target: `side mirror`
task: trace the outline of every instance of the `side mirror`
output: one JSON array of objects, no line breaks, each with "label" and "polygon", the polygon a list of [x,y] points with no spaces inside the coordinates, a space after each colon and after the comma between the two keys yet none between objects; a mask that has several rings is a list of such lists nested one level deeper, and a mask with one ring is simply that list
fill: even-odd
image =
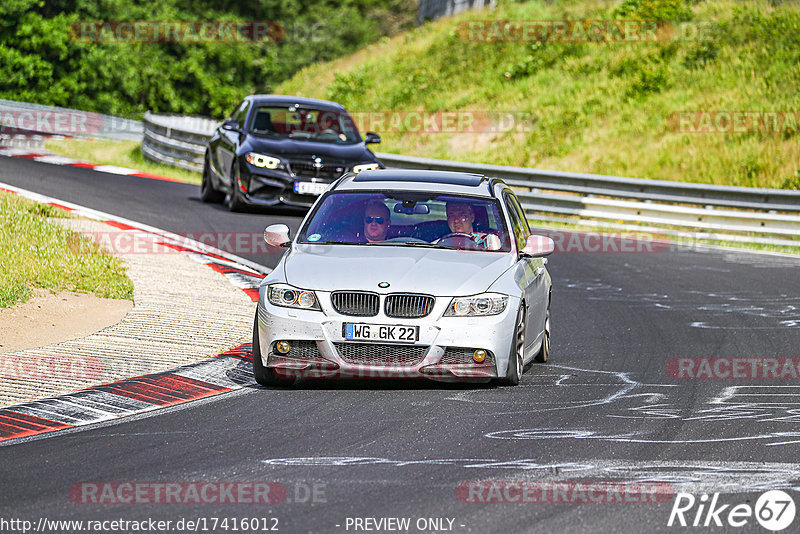
[{"label": "side mirror", "polygon": [[541,235],[532,235],[527,238],[525,247],[520,252],[522,255],[536,258],[537,257],[543,257],[551,254],[555,248],[555,242],[549,237]]},{"label": "side mirror", "polygon": [[224,130],[235,131],[239,131],[240,129],[238,122],[234,120],[230,119],[223,121],[221,128]]},{"label": "side mirror", "polygon": [[264,239],[267,245],[275,247],[286,247],[290,244],[289,230],[288,226],[284,224],[276,224],[266,227],[264,233]]},{"label": "side mirror", "polygon": [[377,133],[371,132],[366,132],[365,139],[365,143],[368,144],[374,144],[381,143],[381,139],[379,135]]}]

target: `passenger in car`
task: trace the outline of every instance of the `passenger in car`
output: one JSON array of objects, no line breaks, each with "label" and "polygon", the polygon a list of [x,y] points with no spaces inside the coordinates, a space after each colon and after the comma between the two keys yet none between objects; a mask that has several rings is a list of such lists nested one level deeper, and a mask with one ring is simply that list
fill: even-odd
[{"label": "passenger in car", "polygon": [[379,201],[373,201],[368,204],[365,210],[364,217],[364,230],[363,235],[367,242],[380,242],[386,239],[387,233],[391,224],[390,219],[390,210],[385,204]]}]

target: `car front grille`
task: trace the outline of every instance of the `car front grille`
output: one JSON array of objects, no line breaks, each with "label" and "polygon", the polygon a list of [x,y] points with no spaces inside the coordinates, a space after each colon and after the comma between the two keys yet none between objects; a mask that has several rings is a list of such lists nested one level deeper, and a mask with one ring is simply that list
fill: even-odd
[{"label": "car front grille", "polygon": [[[447,347],[444,354],[441,358],[439,363],[445,365],[475,365],[476,363],[473,359],[473,352],[477,349],[471,348]],[[489,364],[494,365],[494,357],[492,353],[487,351],[487,356],[482,364]]]},{"label": "car front grille", "polygon": [[290,161],[289,166],[291,171],[296,177],[309,178],[319,178],[333,180],[338,178],[344,173],[347,168],[344,164],[322,164],[321,168],[316,167],[314,163],[310,161]]},{"label": "car front grille", "polygon": [[353,316],[360,316],[364,317],[377,315],[379,308],[379,296],[374,293],[351,291],[336,291],[331,294],[331,302],[334,308],[339,314]]},{"label": "car front grille", "polygon": [[425,317],[432,311],[435,300],[432,296],[413,294],[393,294],[386,297],[385,305],[385,313],[388,317],[401,318],[414,318]]},{"label": "car front grille", "polygon": [[300,359],[316,358],[321,356],[318,349],[316,341],[302,340],[300,341],[290,341],[291,347],[290,351],[284,355],[276,352],[274,353],[280,356],[285,356],[291,358],[302,358]]},{"label": "car front grille", "polygon": [[428,348],[427,346],[411,346],[384,344],[335,343],[333,343],[340,357],[347,363],[365,365],[385,367],[407,367],[419,364],[423,359]]}]

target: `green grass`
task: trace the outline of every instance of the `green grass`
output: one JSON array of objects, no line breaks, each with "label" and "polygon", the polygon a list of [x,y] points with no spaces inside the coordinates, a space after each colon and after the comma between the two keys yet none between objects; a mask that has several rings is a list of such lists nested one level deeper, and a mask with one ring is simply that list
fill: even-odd
[{"label": "green grass", "polygon": [[133,299],[133,286],[119,260],[101,250],[89,239],[48,220],[47,217],[65,217],[65,212],[51,206],[36,203],[13,194],[0,193],[0,307],[6,307],[26,301],[32,294],[32,288],[42,288],[54,291],[63,290],[90,293],[102,298]]},{"label": "green grass", "polygon": [[[531,120],[516,131],[445,134],[410,130],[380,132],[385,142],[377,149],[400,154],[560,170],[691,182],[796,189],[800,186],[800,132],[790,128],[781,133],[687,133],[679,131],[676,112],[691,111],[800,111],[800,7],[795,2],[739,1],[630,0],[611,2],[605,0],[515,3],[501,0],[494,10],[476,10],[434,22],[370,46],[349,57],[310,66],[279,86],[275,92],[330,99],[343,103],[352,111],[512,111],[530,115]],[[712,28],[707,37],[646,43],[534,42],[468,42],[458,28],[469,20],[502,20],[676,20]]]},{"label": "green grass", "polygon": [[144,158],[141,152],[141,143],[133,141],[94,140],[85,140],[68,139],[64,140],[51,140],[45,143],[45,148],[55,153],[69,157],[90,162],[96,164],[115,165],[134,169],[179,180],[185,182],[199,185],[202,181],[200,173],[153,162]]}]

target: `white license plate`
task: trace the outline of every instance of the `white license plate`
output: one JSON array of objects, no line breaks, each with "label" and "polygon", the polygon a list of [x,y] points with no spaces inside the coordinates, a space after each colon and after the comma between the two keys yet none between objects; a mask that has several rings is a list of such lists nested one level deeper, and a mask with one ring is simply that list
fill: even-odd
[{"label": "white license plate", "polygon": [[299,194],[318,195],[322,194],[327,188],[329,184],[324,183],[320,183],[304,182],[296,181],[294,185],[294,191]]},{"label": "white license plate", "polygon": [[419,326],[413,326],[383,325],[371,324],[344,323],[343,336],[346,340],[365,341],[384,341],[410,343],[418,342],[419,336]]}]

